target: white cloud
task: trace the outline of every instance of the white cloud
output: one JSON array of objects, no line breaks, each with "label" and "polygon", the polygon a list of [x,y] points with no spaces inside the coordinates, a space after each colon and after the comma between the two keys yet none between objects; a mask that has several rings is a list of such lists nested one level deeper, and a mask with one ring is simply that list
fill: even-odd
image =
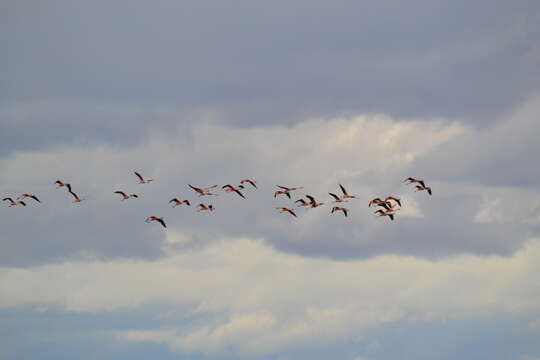
[{"label": "white cloud", "polygon": [[231,351],[248,355],[271,353],[284,348],[312,344],[331,344],[356,339],[368,330],[396,321],[436,321],[507,314],[513,315],[539,309],[540,291],[529,285],[540,269],[540,241],[533,241],[511,257],[460,256],[437,261],[398,256],[381,256],[370,260],[345,262],[305,258],[276,251],[259,241],[248,239],[223,239],[204,248],[173,253],[159,261],[90,261],[48,265],[25,269],[2,268],[0,308],[58,306],[69,312],[96,312],[138,308],[157,303],[185,308],[185,313],[198,314],[199,321],[174,328],[118,331],[114,333],[121,341],[164,343],[176,351],[216,353]]}]

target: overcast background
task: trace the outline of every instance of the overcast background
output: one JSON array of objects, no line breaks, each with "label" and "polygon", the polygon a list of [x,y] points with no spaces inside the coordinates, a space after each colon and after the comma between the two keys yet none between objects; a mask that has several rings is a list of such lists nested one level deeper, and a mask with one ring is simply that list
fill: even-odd
[{"label": "overcast background", "polygon": [[[134,1],[0,1],[0,186],[3,197],[35,192],[42,204],[27,198],[27,207],[0,207],[0,359],[319,359],[382,360],[398,358],[540,360],[540,198],[538,161],[540,125],[540,4],[536,1],[226,1]],[[309,193],[326,204],[318,209],[297,209],[298,220],[274,208],[295,205],[285,197],[274,199],[275,184],[305,187],[293,195],[293,201]],[[234,185],[247,176],[256,180],[259,189],[245,188],[246,199],[218,190],[219,196],[199,199],[187,186]],[[370,199],[390,195],[401,197],[404,205],[393,221],[376,217],[367,205]],[[338,192],[340,183],[359,199],[348,201],[349,217],[330,213],[330,192]],[[174,197],[214,203],[215,213],[197,213],[193,206],[172,208],[167,202]],[[421,177],[433,188],[433,197],[402,182],[407,176]],[[64,188],[55,189],[56,179],[71,183],[75,192],[88,198],[77,205]],[[169,228],[143,222],[150,215],[164,216]],[[122,202],[114,190],[138,193],[139,198]],[[156,180],[149,185],[139,185],[133,171]]]}]

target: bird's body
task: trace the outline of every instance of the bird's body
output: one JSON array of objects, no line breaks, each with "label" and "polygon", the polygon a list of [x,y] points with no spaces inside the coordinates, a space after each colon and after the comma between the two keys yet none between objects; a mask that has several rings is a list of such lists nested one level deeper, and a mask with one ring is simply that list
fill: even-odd
[{"label": "bird's body", "polygon": [[144,221],[147,222],[156,221],[160,223],[164,228],[168,228],[167,227],[164,221],[163,217],[151,216],[150,216]]}]

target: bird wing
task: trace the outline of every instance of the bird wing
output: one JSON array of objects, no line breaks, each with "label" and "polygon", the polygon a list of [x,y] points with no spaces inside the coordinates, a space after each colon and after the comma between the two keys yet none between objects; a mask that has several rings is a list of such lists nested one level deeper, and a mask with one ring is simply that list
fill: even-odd
[{"label": "bird wing", "polygon": [[190,202],[188,200],[184,200],[185,203],[189,206],[190,206]]},{"label": "bird wing", "polygon": [[235,190],[236,193],[240,196],[245,199],[244,195],[238,190]]},{"label": "bird wing", "polygon": [[4,198],[3,197],[3,201],[8,201],[13,202],[12,198],[8,197]]},{"label": "bird wing", "polygon": [[293,216],[297,217],[297,215],[290,209],[285,210],[287,211],[293,215]]},{"label": "bird wing", "polygon": [[335,198],[335,200],[340,200],[340,197],[335,194],[331,193],[328,194]]},{"label": "bird wing", "polygon": [[162,219],[154,219],[157,221],[162,224],[163,227],[167,228],[166,224],[165,223]]},{"label": "bird wing", "polygon": [[144,181],[143,177],[137,172],[134,172],[135,175],[142,181]]},{"label": "bird wing", "polygon": [[124,196],[126,196],[126,194],[122,191],[115,191],[114,193],[120,194]]},{"label": "bird wing", "polygon": [[339,183],[340,188],[344,195],[348,195],[347,192],[344,187],[340,184]]},{"label": "bird wing", "polygon": [[306,194],[306,196],[310,201],[310,203],[315,203],[315,201],[314,197],[311,196]]},{"label": "bird wing", "polygon": [[39,202],[41,201],[34,195],[31,195],[30,197],[35,200]]}]

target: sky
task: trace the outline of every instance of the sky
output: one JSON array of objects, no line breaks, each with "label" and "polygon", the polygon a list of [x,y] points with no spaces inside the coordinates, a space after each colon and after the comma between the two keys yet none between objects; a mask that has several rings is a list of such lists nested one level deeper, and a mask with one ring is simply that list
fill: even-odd
[{"label": "sky", "polygon": [[[536,1],[304,1],[47,1],[7,1],[0,2],[0,187],[3,198],[35,193],[42,203],[26,199],[27,207],[0,205],[0,359],[16,359],[345,359],[349,360],[446,359],[540,360],[540,169],[536,163],[540,125],[540,4]],[[376,216],[368,201],[391,194],[403,199],[394,221]],[[339,183],[358,198],[348,201],[349,217],[331,213],[331,193],[339,192]],[[245,200],[219,188],[246,178],[256,179],[258,188],[245,187]],[[292,203],[308,193],[326,204],[306,211]],[[187,185],[218,186],[217,196],[199,199]],[[433,189],[432,197],[403,182],[409,176],[424,179]],[[273,196],[276,185],[303,186],[291,199]],[[76,204],[66,190],[52,184],[60,178],[87,200]],[[212,203],[217,209],[211,213],[194,211],[198,202]],[[163,216],[168,228],[143,221],[150,215]],[[172,207],[168,202],[173,197],[191,200],[192,206]],[[138,194],[140,198],[121,201],[115,190]],[[277,212],[284,205],[295,209],[298,218]],[[138,185],[134,171],[156,181]]]}]

